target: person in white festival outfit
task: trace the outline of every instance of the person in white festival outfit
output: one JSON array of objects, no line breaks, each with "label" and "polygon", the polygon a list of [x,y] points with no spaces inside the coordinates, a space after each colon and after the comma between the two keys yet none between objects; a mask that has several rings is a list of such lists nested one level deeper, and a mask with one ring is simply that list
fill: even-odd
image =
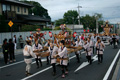
[{"label": "person in white festival outfit", "polygon": [[30,73],[31,69],[32,57],[35,58],[35,54],[33,53],[32,46],[31,48],[32,42],[30,40],[26,41],[27,44],[25,46],[23,50],[24,60],[27,65],[26,66],[26,74],[27,76],[31,75],[31,71]]}]

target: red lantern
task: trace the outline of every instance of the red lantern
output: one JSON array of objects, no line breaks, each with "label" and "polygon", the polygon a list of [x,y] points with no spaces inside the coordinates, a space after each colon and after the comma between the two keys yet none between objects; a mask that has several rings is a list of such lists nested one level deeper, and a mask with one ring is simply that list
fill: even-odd
[{"label": "red lantern", "polygon": [[52,32],[49,31],[49,36],[52,37]]},{"label": "red lantern", "polygon": [[85,32],[86,32],[85,28],[84,31]]},{"label": "red lantern", "polygon": [[73,34],[74,39],[76,37],[77,33],[75,31]]},{"label": "red lantern", "polygon": [[89,32],[89,29],[86,31]]}]

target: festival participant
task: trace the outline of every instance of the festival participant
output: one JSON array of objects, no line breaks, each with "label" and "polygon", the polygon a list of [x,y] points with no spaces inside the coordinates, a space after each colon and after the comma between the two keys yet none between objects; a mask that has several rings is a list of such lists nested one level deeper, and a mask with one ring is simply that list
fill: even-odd
[{"label": "festival participant", "polygon": [[89,39],[91,38],[87,38],[87,42],[88,42],[90,47],[92,51],[91,52],[91,56],[93,56],[93,48],[94,46],[92,40]]},{"label": "festival participant", "polygon": [[98,58],[98,64],[102,63],[103,59],[103,50],[105,46],[103,42],[101,41],[99,37],[97,39],[96,46]]},{"label": "festival participant", "polygon": [[35,55],[33,52],[32,47],[31,48],[32,42],[29,40],[25,42],[27,43],[25,46],[23,50],[24,60],[27,65],[26,68],[26,74],[27,76],[31,75],[31,71],[30,73],[31,69],[32,57],[33,57],[34,59]]},{"label": "festival participant", "polygon": [[[46,45],[45,43],[45,47],[50,47],[50,41],[52,40],[48,39]],[[49,63],[49,59],[47,55],[46,59],[47,57],[47,66]]]},{"label": "festival participant", "polygon": [[95,44],[97,40],[96,34],[94,34],[91,38],[91,39],[93,43],[93,55],[95,52],[94,47],[95,49]]},{"label": "festival participant", "polygon": [[50,61],[53,68],[53,76],[57,75],[56,74],[56,58],[53,57],[57,54],[58,50],[58,47],[54,46],[53,42],[51,40],[50,45],[48,49],[49,54],[50,52],[49,58],[50,56]]},{"label": "festival participant", "polygon": [[[35,43],[32,48],[33,48],[33,52],[35,52],[35,51],[40,51],[42,49],[42,46],[38,43],[38,39],[35,39]],[[41,61],[41,57],[36,55],[35,57],[37,68],[39,68],[39,62],[40,62],[40,64],[42,68],[42,61]],[[40,61],[38,62],[38,61]]]},{"label": "festival participant", "polygon": [[84,45],[83,46],[86,52],[86,57],[90,65],[92,64],[91,53],[92,55],[92,49],[90,47],[90,43],[87,42],[87,39],[84,40]]},{"label": "festival participant", "polygon": [[[79,51],[75,52],[75,53],[77,60],[77,62],[80,63],[80,58],[79,57],[80,51]],[[75,43],[75,47],[79,47],[80,45],[79,46],[80,40],[78,37],[77,40]]]},{"label": "festival participant", "polygon": [[[62,74],[62,78],[65,78],[65,74],[68,74],[68,70],[67,67],[68,63],[68,59],[67,48],[65,46],[65,41],[64,40],[60,41],[60,46],[58,50],[58,54],[53,57],[60,57],[60,62]],[[65,72],[65,70],[66,70],[66,71]]]}]

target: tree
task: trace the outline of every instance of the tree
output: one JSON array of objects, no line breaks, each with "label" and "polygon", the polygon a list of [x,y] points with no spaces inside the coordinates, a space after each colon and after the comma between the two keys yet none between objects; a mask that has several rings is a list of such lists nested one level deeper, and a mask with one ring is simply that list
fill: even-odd
[{"label": "tree", "polygon": [[29,14],[35,13],[34,14],[44,18],[51,19],[51,18],[48,13],[47,9],[43,8],[40,3],[33,1],[21,0],[23,2],[33,5],[34,7],[29,9]]},{"label": "tree", "polygon": [[101,24],[102,25],[104,21],[102,19],[102,14],[95,14],[92,16],[91,16],[88,14],[85,15],[87,16],[82,16],[81,18],[81,22],[84,26],[84,29],[90,28],[88,29],[92,30],[92,33],[96,28],[96,17],[97,17],[99,29],[99,33],[100,32],[104,29],[101,28]]},{"label": "tree", "polygon": [[78,24],[78,23],[77,20],[78,22],[77,16],[78,18],[78,14],[76,10],[70,10],[66,12],[63,17],[65,23],[68,24]]},{"label": "tree", "polygon": [[60,26],[60,25],[65,23],[64,19],[60,19],[55,21],[56,22],[56,26]]}]

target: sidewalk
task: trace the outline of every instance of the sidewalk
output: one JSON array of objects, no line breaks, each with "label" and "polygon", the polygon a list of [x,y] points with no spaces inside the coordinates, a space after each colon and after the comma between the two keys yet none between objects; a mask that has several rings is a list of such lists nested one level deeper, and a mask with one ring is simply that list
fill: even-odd
[{"label": "sidewalk", "polygon": [[[22,54],[23,53],[23,49],[16,49],[15,51],[15,55]],[[0,52],[0,58],[3,58],[3,54],[4,53]]]},{"label": "sidewalk", "polygon": [[116,66],[113,76],[112,75],[112,80],[120,80],[120,59],[119,59]]}]

